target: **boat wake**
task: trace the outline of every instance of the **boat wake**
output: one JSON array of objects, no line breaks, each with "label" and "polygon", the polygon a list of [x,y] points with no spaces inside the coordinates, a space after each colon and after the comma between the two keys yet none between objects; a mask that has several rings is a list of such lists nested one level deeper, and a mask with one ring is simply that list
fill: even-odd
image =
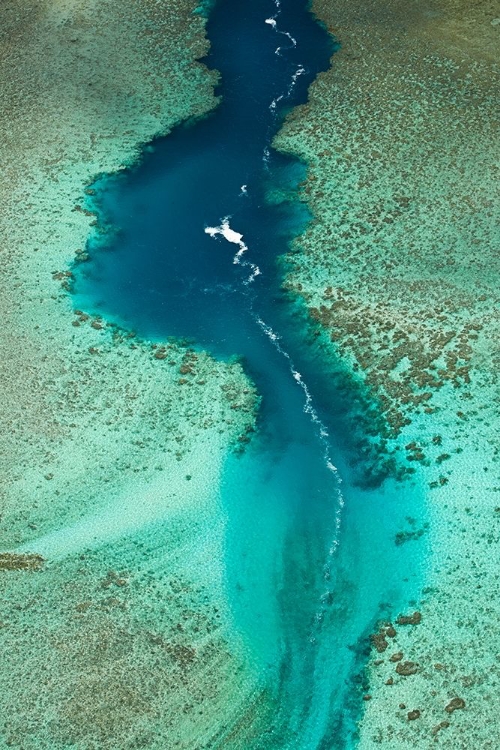
[{"label": "boat wake", "polygon": [[[329,581],[331,577],[331,566],[340,541],[342,514],[345,502],[341,488],[342,479],[331,455],[331,448],[328,429],[321,419],[315,408],[312,395],[300,372],[296,369],[291,356],[282,345],[282,337],[257,314],[253,310],[252,301],[252,317],[260,329],[267,337],[279,353],[287,360],[290,373],[294,381],[301,389],[304,395],[304,411],[309,417],[316,432],[316,436],[322,449],[324,465],[333,477],[335,484],[335,517],[333,537],[329,546],[328,557],[324,567],[324,581]],[[243,255],[250,250],[243,240],[243,235],[232,229],[229,222],[231,217],[224,217],[218,227],[206,227],[205,232],[214,238],[221,237],[230,243],[238,245],[238,250],[233,258],[233,263],[249,267],[252,271],[250,275],[243,283],[247,285],[253,281],[261,272],[260,268],[255,264],[247,260],[242,260]],[[331,592],[327,591],[321,599],[327,599]],[[322,614],[318,613],[317,620],[321,619]]]}]

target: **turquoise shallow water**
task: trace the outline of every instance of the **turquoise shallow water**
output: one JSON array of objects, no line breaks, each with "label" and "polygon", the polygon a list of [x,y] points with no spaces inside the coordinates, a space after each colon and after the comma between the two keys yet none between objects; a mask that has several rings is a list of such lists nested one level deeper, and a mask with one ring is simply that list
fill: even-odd
[{"label": "turquoise shallow water", "polygon": [[221,508],[226,518],[225,579],[235,628],[245,643],[249,670],[254,670],[273,707],[273,719],[264,736],[248,737],[244,747],[334,748],[354,746],[364,686],[362,671],[368,652],[368,636],[378,619],[405,605],[417,595],[424,542],[395,545],[396,534],[407,527],[407,516],[420,517],[422,503],[417,485],[386,484],[362,490],[355,481],[362,457],[355,454],[352,417],[355,392],[336,392],[331,375],[337,365],[320,359],[320,350],[309,343],[308,323],[300,308],[281,291],[279,257],[310,217],[299,202],[272,203],[265,198],[276,185],[291,191],[304,176],[304,166],[273,151],[271,142],[287,109],[305,100],[309,83],[328,66],[334,47],[328,34],[313,18],[302,0],[257,0],[251,4],[232,0],[219,0],[212,11],[207,30],[213,48],[207,63],[221,71],[221,104],[213,114],[154,143],[139,166],[119,176],[98,180],[93,205],[98,208],[102,222],[117,229],[103,250],[101,235],[88,242],[92,261],[77,267],[76,305],[112,318],[150,338],[183,337],[223,358],[239,356],[262,396],[258,431],[242,455],[228,455],[220,488]]}]

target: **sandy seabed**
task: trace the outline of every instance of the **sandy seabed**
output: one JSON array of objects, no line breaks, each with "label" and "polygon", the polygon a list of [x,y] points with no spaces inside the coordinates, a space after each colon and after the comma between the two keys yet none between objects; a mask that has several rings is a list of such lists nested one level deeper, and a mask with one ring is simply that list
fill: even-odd
[{"label": "sandy seabed", "polygon": [[[1,549],[11,554],[1,559],[1,673],[10,675],[0,697],[0,746],[22,748],[193,747],[224,732],[219,716],[231,717],[250,705],[253,684],[240,675],[241,659],[229,627],[221,570],[223,527],[217,491],[223,457],[254,420],[255,394],[238,364],[220,363],[181,344],[143,341],[105,320],[72,309],[70,264],[81,259],[95,218],[84,206],[86,190],[96,175],[123,169],[139,158],[141,145],[187,118],[203,115],[213,107],[215,75],[195,61],[207,51],[203,19],[189,2],[39,0],[29,4],[11,1],[2,7],[0,107],[2,182],[0,189],[1,278],[0,407],[3,428],[0,443]],[[46,562],[14,556],[27,552],[41,554]]]}]

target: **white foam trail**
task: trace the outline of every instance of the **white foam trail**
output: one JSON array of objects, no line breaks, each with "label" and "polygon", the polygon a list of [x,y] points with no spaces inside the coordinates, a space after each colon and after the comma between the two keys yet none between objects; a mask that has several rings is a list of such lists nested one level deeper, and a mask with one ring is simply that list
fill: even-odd
[{"label": "white foam trail", "polygon": [[[334,590],[329,583],[332,577],[332,567],[340,542],[340,535],[343,511],[345,502],[341,489],[342,480],[338,470],[330,456],[329,434],[314,408],[311,395],[306,384],[303,379],[301,374],[297,371],[289,354],[280,344],[280,336],[258,316],[255,316],[256,321],[264,332],[272,342],[277,350],[288,360],[291,373],[294,379],[304,392],[305,398],[304,410],[310,417],[312,421],[319,429],[318,434],[324,448],[324,459],[326,468],[334,475],[336,482],[336,491],[337,503],[335,511],[334,527],[331,541],[323,568],[323,574],[326,590],[321,596],[319,602],[319,608],[316,613],[315,620],[319,627],[326,608]],[[313,630],[309,637],[311,644],[317,640]]]},{"label": "white foam trail", "polygon": [[293,75],[290,83],[287,90],[286,95],[282,95],[274,101],[278,101],[284,98],[289,98],[291,95],[299,77],[306,73],[306,69],[300,64],[296,71]]},{"label": "white foam trail", "polygon": [[335,519],[334,532],[328,552],[328,558],[324,566],[324,579],[326,583],[331,577],[331,566],[339,545],[342,515],[345,502],[340,486],[342,482],[339,472],[332,460],[330,455],[329,434],[314,408],[311,395],[308,388],[301,375],[296,369],[290,356],[280,345],[280,336],[259,317],[255,317],[257,323],[272,342],[277,350],[288,360],[291,373],[294,379],[304,392],[305,398],[304,410],[310,417],[313,423],[319,428],[318,433],[324,449],[324,460],[326,468],[334,475],[336,482],[337,507],[335,513]]},{"label": "white foam trail", "polygon": [[[275,2],[277,10],[275,15],[265,19],[265,23],[271,26],[274,31],[278,34],[286,37],[291,42],[291,46],[295,49],[298,45],[297,40],[287,31],[283,31],[278,28],[277,19],[281,13],[280,2]],[[305,69],[301,64],[293,76],[287,91],[286,97],[289,97],[299,76],[305,73]],[[271,111],[276,111],[277,105],[278,102],[286,96],[281,94],[281,96],[273,100],[269,107]],[[289,49],[290,47],[285,48],[281,45],[276,48],[275,53],[276,55],[281,56],[282,49]]]},{"label": "white foam trail", "polygon": [[257,276],[261,275],[261,269],[257,265],[252,263],[248,263],[252,270],[252,272],[245,282],[243,284],[247,285],[253,282]]},{"label": "white foam trail", "polygon": [[286,36],[292,43],[293,47],[296,47],[297,45],[297,40],[288,32],[283,32],[279,31],[278,33],[280,33]]},{"label": "white foam trail", "polygon": [[214,238],[219,235],[232,244],[237,244],[239,248],[233,259],[233,263],[248,266],[251,270],[249,277],[243,283],[247,285],[253,282],[257,276],[261,275],[261,270],[258,265],[251,262],[246,262],[241,260],[243,255],[248,251],[248,247],[243,241],[243,235],[237,232],[230,227],[229,220],[230,217],[225,217],[222,221],[221,225],[217,227],[206,227],[205,232]]},{"label": "white foam trail", "polygon": [[[333,534],[323,569],[323,576],[326,585],[331,579],[333,559],[339,546],[342,515],[345,503],[341,488],[342,480],[338,470],[331,457],[330,452],[329,433],[314,407],[312,396],[301,374],[295,367],[292,359],[288,352],[280,345],[281,337],[256,314],[253,318],[281,355],[287,360],[292,377],[302,390],[305,398],[304,411],[309,417],[316,428],[318,437],[323,447],[323,458],[325,467],[335,477],[337,503],[336,504]],[[251,268],[251,274],[243,283],[248,286],[261,272],[259,266],[248,261],[242,261],[241,256],[248,251],[248,247],[243,241],[243,235],[230,227],[229,217],[225,217],[218,227],[206,227],[205,232],[214,238],[221,236],[229,242],[238,245],[239,249],[232,262]],[[319,624],[323,617],[324,609],[333,591],[328,586],[326,592],[321,597],[316,619]],[[315,635],[311,633],[310,640],[315,641]],[[265,153],[270,151],[266,148]]]},{"label": "white foam trail", "polygon": [[254,281],[256,277],[262,274],[261,270],[258,265],[247,261],[242,261],[243,254],[247,252],[248,248],[243,241],[243,235],[237,232],[230,227],[229,220],[230,217],[225,217],[222,221],[221,225],[217,227],[205,227],[204,231],[212,237],[221,236],[229,242],[233,244],[237,244],[239,248],[233,259],[233,263],[247,267],[251,269],[251,273],[243,283],[247,286]]},{"label": "white foam trail", "polygon": [[[275,4],[277,11],[275,15],[270,17],[266,18],[264,22],[270,26],[277,33],[287,37],[292,44],[292,47],[297,47],[297,40],[288,32],[279,30],[277,24],[277,19],[281,12],[281,4],[275,0]],[[281,55],[281,51],[282,47],[280,46],[276,48],[275,53],[277,55]]]},{"label": "white foam trail", "polygon": [[298,78],[298,77],[306,72],[304,67],[301,65],[300,64],[296,72],[292,78],[295,83]]},{"label": "white foam trail", "polygon": [[233,244],[237,244],[239,248],[233,259],[233,264],[239,264],[242,256],[248,249],[243,240],[243,235],[230,228],[229,221],[229,217],[225,217],[222,221],[221,225],[217,227],[205,227],[205,232],[214,238],[218,235],[221,236],[229,242]]},{"label": "white foam trail", "polygon": [[278,351],[288,360],[291,374],[294,379],[304,392],[305,398],[304,412],[308,414],[313,422],[319,427],[318,434],[328,452],[325,455],[325,464],[330,471],[335,474],[339,484],[342,481],[337,469],[330,457],[327,441],[329,434],[327,429],[314,408],[311,394],[299,371],[295,367],[291,358],[287,351],[283,349],[280,343],[281,337],[257,315],[256,321],[263,331],[273,343]]},{"label": "white foam trail", "polygon": [[[284,98],[284,95],[281,95],[272,100],[271,105],[270,103],[269,108],[273,114],[276,114],[277,110],[277,106],[280,101]],[[290,92],[287,92],[287,96],[288,96]]]},{"label": "white foam trail", "polygon": [[[277,29],[275,29],[277,33],[285,36],[291,41],[292,45],[293,48],[297,47],[297,42],[295,38],[288,32],[283,32],[276,28]],[[275,51],[275,54],[280,56],[281,52],[282,46],[278,46]],[[289,47],[285,48],[289,50]]]}]

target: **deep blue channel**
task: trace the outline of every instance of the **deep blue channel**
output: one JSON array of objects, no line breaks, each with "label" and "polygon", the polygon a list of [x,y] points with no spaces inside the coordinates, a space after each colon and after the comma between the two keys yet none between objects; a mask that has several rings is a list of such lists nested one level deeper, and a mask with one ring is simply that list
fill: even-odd
[{"label": "deep blue channel", "polygon": [[[367,656],[367,636],[378,618],[412,597],[419,579],[417,545],[396,546],[395,533],[403,528],[409,507],[415,516],[417,488],[404,489],[390,483],[369,490],[356,487],[347,459],[350,399],[335,393],[328,375],[331,362],[319,360],[318,348],[308,345],[308,327],[299,307],[282,289],[282,255],[310,218],[302,202],[269,199],[274,190],[292,193],[305,174],[305,166],[272,150],[272,139],[289,108],[306,101],[309,83],[329,66],[334,47],[331,37],[310,13],[305,0],[217,0],[206,27],[212,48],[206,64],[221,71],[220,106],[205,119],[178,128],[147,150],[141,163],[123,174],[98,181],[94,187],[101,223],[118,228],[103,250],[89,240],[90,262],[77,265],[75,296],[76,306],[100,313],[152,339],[184,338],[222,358],[239,356],[262,396],[259,433],[242,456],[228,456],[220,493],[227,518],[226,582],[235,624],[247,644],[249,671],[253,670],[271,708],[264,731],[257,721],[243,744],[244,748],[345,748],[354,746],[364,690],[362,668]],[[229,229],[240,234],[246,249],[222,236],[225,216]]]}]

